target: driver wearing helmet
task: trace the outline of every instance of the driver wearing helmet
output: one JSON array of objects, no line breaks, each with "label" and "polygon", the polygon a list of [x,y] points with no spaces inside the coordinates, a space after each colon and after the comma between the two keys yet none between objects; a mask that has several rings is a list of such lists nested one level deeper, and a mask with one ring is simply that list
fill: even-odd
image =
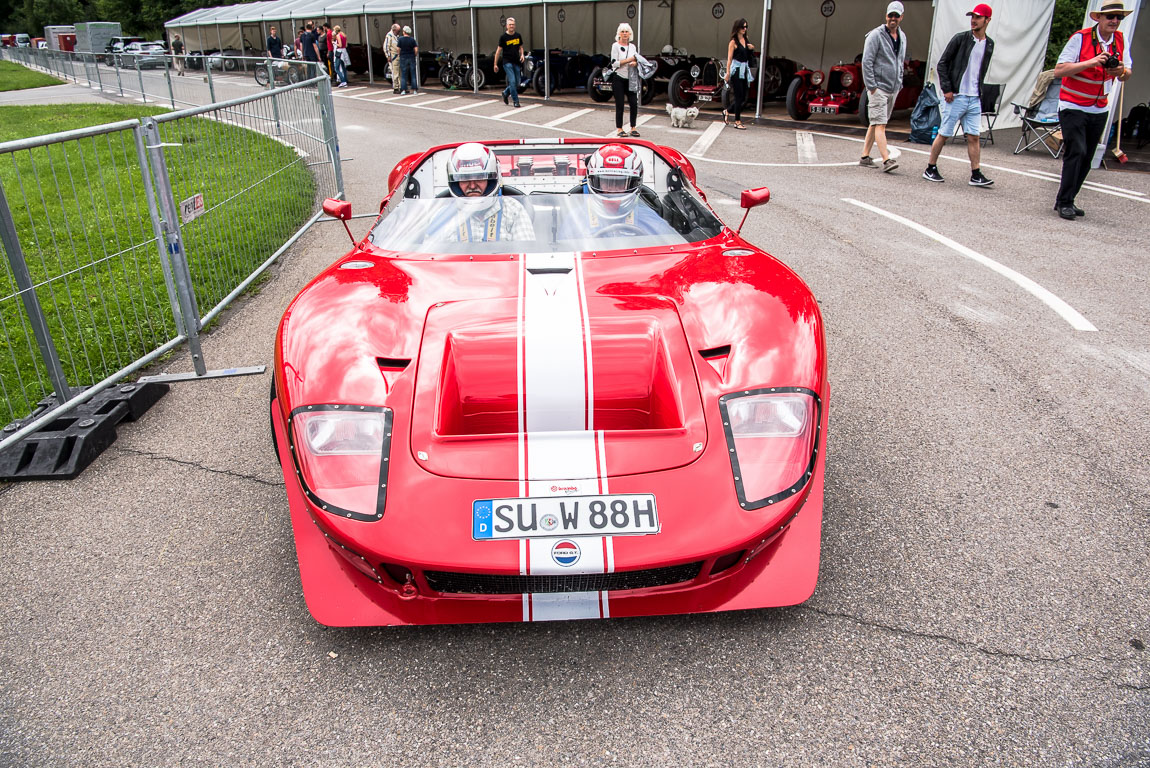
[{"label": "driver wearing helmet", "polygon": [[512,197],[504,197],[497,158],[489,148],[476,142],[459,145],[452,153],[447,163],[447,177],[451,196],[458,199],[443,218],[428,228],[431,239],[459,242],[485,242],[536,239],[530,216],[522,203]]},{"label": "driver wearing helmet", "polygon": [[597,149],[588,159],[585,186],[586,215],[581,217],[565,217],[560,226],[558,239],[574,239],[588,237],[638,236],[664,234],[670,231],[669,224],[657,213],[640,199],[643,171],[642,160],[632,147],[621,144],[606,144]]}]

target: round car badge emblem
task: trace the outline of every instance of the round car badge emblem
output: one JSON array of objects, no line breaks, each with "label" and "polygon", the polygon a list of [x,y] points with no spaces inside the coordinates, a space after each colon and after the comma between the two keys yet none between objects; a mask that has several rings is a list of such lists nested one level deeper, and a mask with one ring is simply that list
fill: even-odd
[{"label": "round car badge emblem", "polygon": [[568,567],[577,563],[581,555],[580,549],[577,543],[571,540],[561,540],[555,544],[552,548],[551,554],[554,561],[561,566]]},{"label": "round car badge emblem", "polygon": [[553,531],[558,527],[559,521],[557,516],[553,514],[546,514],[541,518],[540,523],[541,527],[546,531]]}]

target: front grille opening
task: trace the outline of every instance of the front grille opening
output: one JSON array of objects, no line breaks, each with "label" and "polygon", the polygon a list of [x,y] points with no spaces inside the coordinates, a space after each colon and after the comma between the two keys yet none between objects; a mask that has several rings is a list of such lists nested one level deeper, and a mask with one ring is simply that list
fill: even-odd
[{"label": "front grille opening", "polygon": [[437,571],[425,571],[424,575],[430,588],[441,593],[476,594],[566,593],[573,592],[634,590],[672,585],[690,581],[697,577],[703,564],[699,561],[669,567],[595,574],[517,575],[478,574]]}]

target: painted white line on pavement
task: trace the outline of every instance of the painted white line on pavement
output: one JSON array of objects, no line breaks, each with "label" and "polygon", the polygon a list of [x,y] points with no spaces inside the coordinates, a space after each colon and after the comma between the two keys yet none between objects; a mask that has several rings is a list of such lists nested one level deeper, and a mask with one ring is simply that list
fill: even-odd
[{"label": "painted white line on pavement", "polygon": [[411,106],[418,106],[423,107],[451,100],[458,99],[458,94],[449,96],[432,99],[428,101],[421,102]]},{"label": "painted white line on pavement", "polygon": [[755,163],[738,160],[726,160],[714,159],[692,154],[689,150],[686,154],[690,159],[695,160],[712,163],[753,167],[801,167],[811,168],[818,167],[834,167],[857,166],[859,161],[840,162],[832,163],[814,163],[806,164],[794,162],[766,163]]},{"label": "painted white line on pavement", "polygon": [[576,110],[545,124],[545,127],[554,127],[570,121],[594,111],[592,108],[584,108],[582,109]]},{"label": "painted white line on pavement", "polygon": [[526,106],[512,109],[506,112],[494,116],[495,119],[503,120],[509,117],[521,114],[527,111],[542,106],[539,104],[531,104]]},{"label": "painted white line on pavement", "polygon": [[812,164],[817,163],[818,159],[813,136],[810,131],[796,131],[796,140],[798,160],[799,164]]},{"label": "painted white line on pavement", "polygon": [[375,103],[384,103],[399,98],[390,92],[383,93],[373,92],[374,93],[363,94],[352,96],[349,98]]},{"label": "painted white line on pavement", "polygon": [[492,103],[495,103],[494,100],[478,100],[467,104],[446,110],[448,112],[456,113],[482,106],[485,106]]},{"label": "painted white line on pavement", "polygon": [[366,90],[366,86],[354,86],[356,87],[351,87],[339,89],[338,93],[345,96],[358,91]]},{"label": "painted white line on pavement", "polygon": [[717,122],[713,122],[686,152],[687,156],[694,156],[703,157],[707,151],[725,127],[723,123]]},{"label": "painted white line on pavement", "polygon": [[[1127,189],[1092,181],[1088,179],[1084,183],[1100,190],[1107,190],[1145,197],[1145,193],[1134,190]],[[1028,173],[1038,174],[1056,181],[1061,181],[1060,175],[1048,171],[1032,169],[1028,169]]]},{"label": "painted white line on pavement", "polygon": [[922,225],[898,215],[851,198],[842,198],[843,201],[880,215],[910,228],[993,270],[1033,295],[1052,309],[1071,325],[1076,331],[1097,331],[1096,327],[1064,301],[1029,278],[1004,265]]},{"label": "painted white line on pavement", "polygon": [[656,116],[649,114],[645,114],[639,116],[636,122],[636,127],[641,127]]}]

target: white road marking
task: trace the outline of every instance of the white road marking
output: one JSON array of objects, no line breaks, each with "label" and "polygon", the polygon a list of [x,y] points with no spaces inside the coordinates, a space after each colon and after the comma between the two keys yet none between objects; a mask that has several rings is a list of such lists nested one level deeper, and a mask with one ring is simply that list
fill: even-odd
[{"label": "white road marking", "polygon": [[451,100],[458,99],[459,95],[452,95],[450,96],[442,97],[422,102],[411,106],[418,106],[423,107]]},{"label": "white road marking", "polygon": [[378,93],[363,94],[350,97],[350,98],[375,103],[384,103],[392,100],[396,98],[392,93],[388,92],[384,94]]},{"label": "white road marking", "polygon": [[[1107,190],[1145,197],[1145,193],[1127,189],[1088,180],[1087,179],[1084,184],[1100,190]],[[1061,178],[1060,175],[1047,171],[1032,169],[1028,169],[1028,173],[1039,174],[1052,180],[1060,182]]]},{"label": "white road marking", "polygon": [[636,122],[636,127],[642,126],[652,119],[653,119],[654,115],[649,114],[645,114],[639,116]]},{"label": "white road marking", "polygon": [[584,108],[582,109],[576,110],[545,124],[545,127],[554,127],[570,121],[594,111],[592,108]]},{"label": "white road marking", "polygon": [[818,159],[813,136],[810,131],[796,131],[796,138],[798,161],[801,164],[812,164],[817,163]]},{"label": "white road marking", "polygon": [[1097,328],[1064,301],[1029,278],[973,250],[922,225],[898,215],[851,198],[842,198],[843,201],[880,215],[915,230],[948,247],[960,254],[987,267],[1005,277],[1040,300],[1056,312],[1076,330],[1085,331],[1097,331]]},{"label": "white road marking", "polygon": [[456,113],[482,106],[486,106],[487,104],[494,103],[494,100],[488,100],[479,100],[457,107],[452,108],[445,111]]},{"label": "white road marking", "polygon": [[502,120],[512,116],[519,115],[527,111],[542,106],[539,104],[532,104],[523,107],[515,108],[503,113],[494,116],[494,119]]},{"label": "white road marking", "polygon": [[338,93],[342,95],[346,96],[357,91],[361,91],[366,89],[366,86],[357,86],[355,87],[350,87],[343,89],[339,89]]},{"label": "white road marking", "polygon": [[703,157],[722,131],[725,126],[720,122],[713,122],[686,152],[687,156],[694,156]]}]

